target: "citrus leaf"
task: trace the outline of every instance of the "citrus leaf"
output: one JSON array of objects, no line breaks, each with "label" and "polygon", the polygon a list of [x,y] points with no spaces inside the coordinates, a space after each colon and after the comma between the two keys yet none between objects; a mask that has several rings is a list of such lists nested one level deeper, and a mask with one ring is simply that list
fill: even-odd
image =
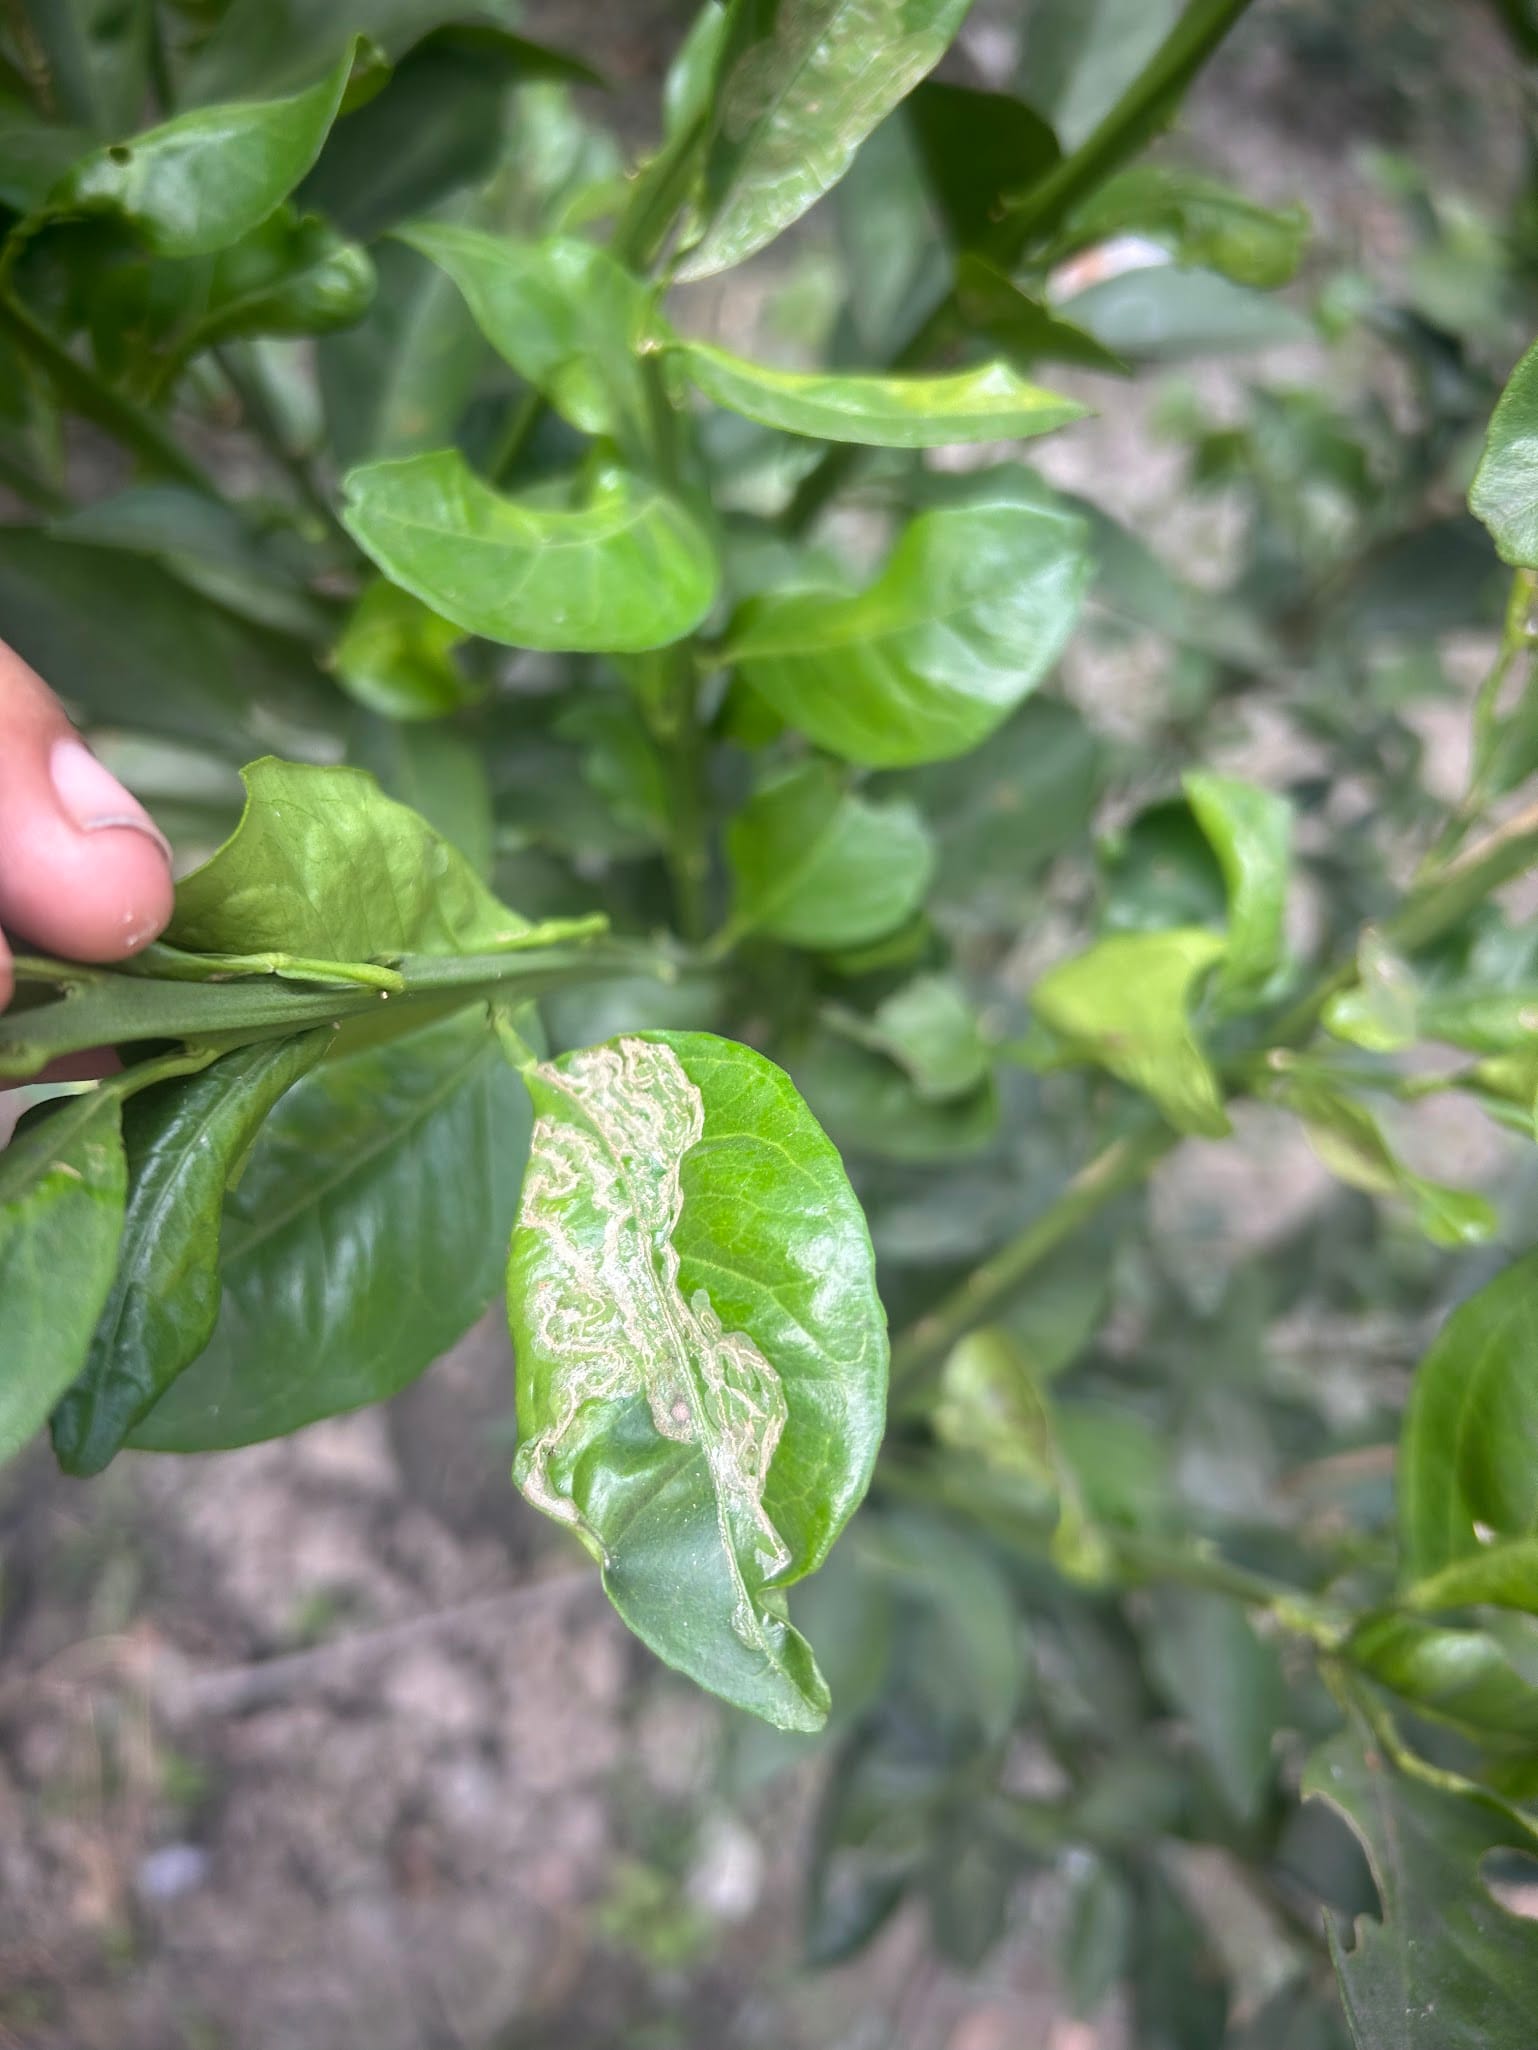
[{"label": "citrus leaf", "polygon": [[0,1375],[0,1463],[12,1457],[44,1424],[56,1401],[80,1370],[111,1284],[123,1225],[126,1178],[118,1099],[113,1095],[88,1093],[48,1108],[37,1121],[26,1124],[0,1160],[0,1300],[4,1301],[5,1330]]},{"label": "citrus leaf", "polygon": [[1261,206],[1217,180],[1170,166],[1139,165],[1117,173],[1071,218],[1059,242],[1073,248],[1125,234],[1144,234],[1165,241],[1182,265],[1210,269],[1241,285],[1270,289],[1287,283],[1297,269],[1309,232],[1309,218],[1300,206],[1279,211]]},{"label": "citrus leaf", "polygon": [[1371,1194],[1403,1196],[1411,1203],[1420,1232],[1435,1243],[1449,1246],[1479,1243],[1491,1237],[1497,1228],[1496,1212],[1483,1196],[1435,1182],[1413,1172],[1396,1155],[1373,1116],[1360,1103],[1317,1080],[1289,1080],[1278,1094],[1304,1121],[1313,1148],[1327,1168],[1343,1182]]},{"label": "citrus leaf", "polygon": [[267,758],[242,771],[248,798],[237,830],[213,857],[179,884],[167,940],[190,953],[242,956],[273,952],[320,962],[363,963],[408,952],[442,954],[496,951],[528,930],[527,922],[492,897],[463,856],[410,809],[384,796],[371,776],[358,769],[310,767]]},{"label": "citrus leaf", "polygon": [[827,440],[896,448],[928,448],[980,440],[993,441],[1044,434],[1087,415],[1089,408],[1022,380],[1001,361],[943,376],[831,375],[780,370],[750,362],[711,345],[689,343],[672,352],[695,385],[716,404],[772,428]]},{"label": "citrus leaf", "polygon": [[1538,567],[1538,347],[1535,343],[1520,360],[1505,387],[1491,419],[1481,460],[1469,491],[1469,508],[1490,532],[1502,560],[1516,567]]},{"label": "citrus leaf", "polygon": [[757,930],[797,946],[827,950],[863,944],[891,931],[921,905],[934,862],[930,840],[916,809],[902,800],[875,804],[848,790],[837,771],[824,762],[809,762],[780,772],[764,782],[726,830],[727,855],[737,884],[732,924],[739,931]]},{"label": "citrus leaf", "polygon": [[237,1049],[198,1074],[171,1080],[137,1094],[127,1103],[123,1133],[129,1172],[129,1194],[116,1275],[81,1375],[63,1397],[51,1420],[54,1448],[63,1470],[80,1476],[100,1472],[177,1374],[201,1352],[213,1331],[220,1302],[219,1231],[226,1186],[237,1176],[265,1118],[288,1088],[320,1059],[334,1039],[329,1029]]},{"label": "citrus leaf", "polygon": [[456,450],[447,450],[356,468],[347,476],[344,525],[383,574],[467,631],[504,644],[546,650],[636,652],[677,641],[698,626],[714,599],[718,569],[707,537],[679,503],[621,471],[605,471],[586,505],[573,511],[501,496],[474,475]]},{"label": "citrus leaf", "polygon": [[1382,1902],[1382,1921],[1358,1918],[1349,1950],[1338,1918],[1330,1917],[1329,1931],[1336,1972],[1357,2050],[1528,2050],[1538,1992],[1538,1928],[1500,1907],[1481,1876],[1481,1862],[1491,1851],[1507,1847],[1532,1852],[1535,1839],[1520,1817],[1495,1798],[1446,1792],[1401,1775],[1355,1731],[1345,1731],[1313,1755],[1303,1779],[1304,1797],[1323,1800],[1347,1822],[1367,1854]]},{"label": "citrus leaf", "polygon": [[646,396],[636,352],[645,335],[649,306],[648,290],[601,248],[568,236],[527,243],[451,222],[419,222],[396,231],[398,238],[428,258],[455,282],[484,337],[527,382],[535,386],[572,425],[587,433],[612,435],[645,416]]},{"label": "citrus leaf", "polygon": [[968,12],[970,0],[737,0],[722,56],[714,124],[705,165],[705,231],[678,272],[687,281],[732,268],[774,238],[845,174],[861,142],[939,60]]},{"label": "citrus leaf", "polygon": [[395,1394],[459,1338],[495,1295],[527,1150],[528,1101],[480,1010],[462,1013],[400,1039],[328,1061],[292,1087],[265,1122],[242,1175],[226,1198],[221,1230],[222,1304],[210,1344],[133,1429],[128,1443],[141,1449],[183,1453],[251,1444]]},{"label": "citrus leaf", "polygon": [[[1401,1549],[1406,1577],[1417,1582],[1458,1562],[1478,1559],[1485,1538],[1520,1539],[1533,1534],[1538,1486],[1538,1252],[1515,1262],[1452,1313],[1415,1373],[1401,1437],[1398,1488]],[[1464,1600],[1494,1600],[1496,1596],[1469,1591]]]},{"label": "citrus leaf", "polygon": [[529,1501],[576,1531],[603,1565],[605,1589],[628,1625],[661,1657],[724,1698],[784,1728],[820,1728],[829,1702],[810,1650],[787,1621],[783,1590],[819,1566],[867,1487],[883,1427],[888,1345],[865,1222],[837,1155],[782,1072],[750,1049],[702,1034],[647,1032],[525,1070],[538,1115],[508,1278],[509,1312],[518,1358],[519,1449],[514,1475]]},{"label": "citrus leaf", "polygon": [[1222,937],[1197,927],[1165,931],[1114,934],[1048,972],[1035,984],[1030,1001],[1036,1017],[1073,1048],[1152,1097],[1178,1130],[1205,1136],[1222,1136],[1229,1128],[1218,1082],[1188,1019],[1192,995],[1201,978],[1226,952]]},{"label": "citrus leaf", "polygon": [[286,99],[240,101],[196,109],[90,155],[73,167],[48,198],[49,213],[110,213],[122,217],[146,247],[160,256],[187,257],[218,252],[253,231],[285,200],[315,161],[339,107],[354,59],[350,49],[321,80]]},{"label": "citrus leaf", "polygon": [[1083,524],[1054,507],[996,503],[943,509],[921,515],[908,524],[876,582],[857,595],[819,591],[768,594],[748,599],[733,622],[725,655],[786,721],[843,759],[879,766],[908,766],[965,753],[994,731],[1051,668],[1071,632],[1090,571]]},{"label": "citrus leaf", "polygon": [[364,706],[386,718],[402,720],[435,719],[472,701],[479,693],[454,660],[454,652],[466,638],[461,629],[443,619],[409,593],[380,578],[363,591],[331,655],[329,664],[348,693]]},{"label": "citrus leaf", "polygon": [[1292,810],[1285,800],[1253,784],[1196,769],[1184,775],[1183,784],[1189,804],[1222,869],[1228,898],[1227,952],[1220,978],[1223,989],[1239,995],[1257,992],[1280,965],[1285,951],[1284,925],[1291,858]]}]

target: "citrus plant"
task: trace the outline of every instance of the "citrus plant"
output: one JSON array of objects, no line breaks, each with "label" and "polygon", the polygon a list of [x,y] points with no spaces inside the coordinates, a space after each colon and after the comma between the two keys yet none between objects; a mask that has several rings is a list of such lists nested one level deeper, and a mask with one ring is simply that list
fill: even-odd
[{"label": "citrus plant", "polygon": [[[1496,258],[1494,334],[1429,302],[1371,314],[1342,288],[1309,321],[1268,295],[1295,274],[1309,229],[1153,145],[1245,0],[1031,9],[1017,90],[984,89],[947,58],[968,0],[707,0],[669,70],[656,145],[634,165],[576,103],[591,68],[453,0],[18,0],[0,24],[0,483],[28,513],[0,529],[0,630],[63,694],[175,837],[184,868],[168,933],[118,970],[20,954],[0,1073],[36,1098],[0,1164],[0,1453],[48,1429],[62,1469],[251,1444],[392,1396],[506,1290],[517,1361],[517,1486],[591,1553],[619,1615],[661,1658],[738,1709],[737,1770],[767,1775],[826,1728],[830,1756],[808,1896],[812,1956],[845,1957],[916,1894],[949,1956],[982,1957],[1023,1874],[1055,1869],[1068,1890],[1063,1982],[1084,2015],[1125,1986],[1139,2050],[1357,2043],[1359,2050],[1527,2050],[1538,1993],[1538,1937],[1513,1890],[1538,1845],[1538,1273],[1509,1214],[1402,1145],[1405,1113],[1434,1096],[1530,1141],[1538,1072],[1538,952],[1499,893],[1538,864],[1538,815],[1512,798],[1538,768],[1538,357],[1497,396],[1491,359],[1526,284],[1519,255]],[[1142,363],[1373,325],[1416,408],[1416,431],[1313,389],[1262,391],[1240,425],[1184,410],[1191,494],[1226,492],[1245,539],[1227,587],[1187,583],[1100,503],[1050,485],[1020,445],[1073,433]],[[1274,1194],[1246,1145],[1253,1123],[1304,1135],[1339,1186],[1239,1263],[1175,1258],[1147,1208],[1182,1151],[1236,1150],[1261,1213]],[[1465,788],[1442,804],[1416,774],[1416,702],[1445,690],[1437,637],[1491,628]],[[1163,650],[1166,692],[1144,747],[1119,745],[1062,658],[1137,635]],[[758,255],[801,330],[799,360],[711,322]],[[1223,767],[1223,723],[1263,694],[1305,753],[1272,778]],[[1377,1303],[1433,1326],[1458,1293],[1407,1389],[1350,1356]],[[49,1083],[51,1062],[105,1048],[118,1063],[94,1085]],[[1310,1371],[1278,1336],[1298,1308],[1324,1355]],[[1194,1877],[1202,1848],[1229,1878],[1218,1910]],[[1264,1941],[1224,1941],[1235,1902]]]}]

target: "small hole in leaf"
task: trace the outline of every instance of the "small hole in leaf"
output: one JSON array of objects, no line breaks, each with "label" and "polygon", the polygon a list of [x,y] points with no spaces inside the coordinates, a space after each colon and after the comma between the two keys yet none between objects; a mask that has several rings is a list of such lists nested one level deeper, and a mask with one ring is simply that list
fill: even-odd
[{"label": "small hole in leaf", "polygon": [[132,149],[125,145],[114,145],[109,147],[108,152],[109,157],[113,162],[121,165],[130,162],[132,155]]}]

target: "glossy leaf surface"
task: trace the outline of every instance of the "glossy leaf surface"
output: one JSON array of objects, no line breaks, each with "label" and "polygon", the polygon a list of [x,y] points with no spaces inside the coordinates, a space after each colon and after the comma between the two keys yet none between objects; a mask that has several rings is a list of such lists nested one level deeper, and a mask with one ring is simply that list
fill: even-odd
[{"label": "glossy leaf surface", "polygon": [[903,112],[917,143],[925,174],[954,243],[964,250],[985,250],[1008,262],[1013,232],[1002,207],[1006,196],[1024,190],[1055,166],[1060,154],[1054,131],[1026,103],[1005,93],[981,91],[948,82],[928,80],[913,92]]},{"label": "glossy leaf surface", "polygon": [[726,652],[752,686],[790,723],[827,750],[848,760],[879,766],[907,766],[965,753],[998,727],[1052,666],[1072,629],[1089,572],[1082,525],[1049,506],[994,504],[951,508],[918,516],[903,533],[877,580],[859,595],[793,591],[750,599],[734,621]]},{"label": "glossy leaf surface", "polygon": [[1114,934],[1048,972],[1035,985],[1031,998],[1034,1014],[1055,1033],[1128,1083],[1151,1095],[1178,1130],[1219,1137],[1229,1129],[1216,1076],[1192,1028],[1189,1013],[1196,985],[1225,952],[1222,937],[1202,929],[1187,928],[1161,932]]},{"label": "glossy leaf surface", "polygon": [[268,758],[244,771],[248,801],[236,832],[208,863],[180,882],[168,940],[189,952],[241,956],[273,951],[323,962],[360,963],[404,953],[491,952],[527,931],[527,922],[494,899],[462,856],[410,809],[385,797],[371,777],[356,769],[305,767]]},{"label": "glossy leaf surface", "polygon": [[111,1283],[123,1226],[126,1178],[118,1102],[114,1096],[89,1094],[69,1099],[27,1125],[0,1158],[0,1296],[5,1306],[4,1342],[0,1352],[0,1462],[10,1458],[43,1426],[55,1402],[80,1370]]},{"label": "glossy leaf surface", "polygon": [[1400,1774],[1349,1730],[1314,1754],[1303,1781],[1304,1795],[1326,1801],[1347,1821],[1368,1856],[1382,1901],[1382,1922],[1360,1917],[1349,1949],[1344,1928],[1332,1917],[1329,1936],[1356,2050],[1525,2050],[1538,1997],[1538,1930],[1499,1904],[1481,1877],[1482,1860],[1500,1846],[1532,1851],[1535,1839],[1516,1814],[1495,1799],[1440,1791]]},{"label": "glossy leaf surface", "polygon": [[760,931],[794,945],[825,950],[858,945],[880,937],[911,915],[922,901],[934,863],[930,840],[915,809],[903,801],[873,803],[849,789],[831,764],[812,762],[783,771],[763,784],[727,829],[727,853],[737,883],[733,923],[739,929]]},{"label": "glossy leaf surface", "polygon": [[843,176],[861,142],[939,60],[967,14],[970,0],[748,0],[736,9],[723,54],[718,98],[705,172],[705,232],[680,269],[683,279],[702,278],[732,267],[769,242]]},{"label": "glossy leaf surface", "polygon": [[997,362],[938,377],[831,375],[786,371],[752,363],[710,345],[690,343],[674,352],[692,381],[714,403],[770,427],[827,440],[897,448],[927,448],[979,440],[1003,440],[1044,434],[1084,416],[1088,408],[1022,380],[1005,364]]},{"label": "glossy leaf surface", "polygon": [[1469,507],[1490,532],[1502,560],[1515,566],[1538,567],[1538,344],[1521,358],[1507,383],[1491,420],[1482,456],[1469,493]]},{"label": "glossy leaf surface", "polygon": [[437,718],[473,700],[478,693],[453,656],[464,639],[463,632],[402,589],[380,578],[365,588],[332,652],[331,665],[340,682],[358,702],[385,717],[412,721]]},{"label": "glossy leaf surface", "polygon": [[236,243],[220,251],[210,270],[207,305],[183,349],[204,348],[237,335],[321,335],[359,320],[371,303],[375,289],[375,270],[367,253],[314,215],[299,215],[285,205]]},{"label": "glossy leaf surface", "polygon": [[251,232],[289,195],[314,162],[339,107],[353,60],[349,51],[320,81],[287,99],[242,101],[192,110],[81,160],[50,196],[49,206],[63,212],[112,213],[123,218],[147,247],[160,256],[187,257],[217,252]]},{"label": "glossy leaf surface", "polygon": [[1285,919],[1291,860],[1292,812],[1285,800],[1253,784],[1199,770],[1186,772],[1183,782],[1189,804],[1223,871],[1227,895],[1228,948],[1221,979],[1226,988],[1238,992],[1258,990],[1281,963],[1285,947]]},{"label": "glossy leaf surface", "polygon": [[605,472],[585,506],[571,511],[502,496],[476,478],[457,451],[444,451],[356,469],[348,475],[344,521],[353,537],[386,576],[467,631],[504,644],[545,650],[640,651],[674,642],[698,625],[715,597],[717,569],[708,538],[679,503],[620,471]]},{"label": "glossy leaf surface", "polygon": [[785,1728],[819,1728],[829,1702],[810,1650],[786,1620],[783,1588],[817,1568],[867,1486],[883,1426],[887,1345],[864,1220],[837,1156],[783,1073],[750,1049],[704,1035],[648,1033],[612,1042],[527,1071],[539,1115],[509,1273],[509,1312],[519,1361],[517,1481],[531,1502],[578,1532],[603,1565],[605,1586],[621,1616],[661,1657],[725,1698]]},{"label": "glossy leaf surface", "polygon": [[439,266],[457,285],[483,334],[496,350],[574,426],[586,433],[616,435],[624,424],[644,417],[645,396],[636,352],[645,335],[649,304],[648,290],[601,248],[568,236],[527,243],[449,222],[421,222],[400,231],[400,238]]},{"label": "glossy leaf surface", "polygon": [[1398,1486],[1401,1547],[1407,1576],[1419,1579],[1481,1553],[1481,1528],[1497,1538],[1527,1537],[1533,1530],[1538,1494],[1538,1255],[1530,1254],[1509,1267],[1453,1312],[1416,1372],[1402,1434]]},{"label": "glossy leaf surface", "polygon": [[496,1292],[526,1155],[529,1118],[526,1096],[480,1011],[470,1011],[384,1045],[329,1061],[295,1085],[268,1119],[225,1206],[221,1229],[222,1305],[210,1344],[133,1430],[129,1442],[140,1449],[189,1452],[241,1445],[285,1434],[315,1420],[384,1399],[422,1373],[482,1313]]},{"label": "glossy leaf surface", "polygon": [[101,1470],[178,1373],[202,1351],[216,1324],[220,1300],[219,1235],[226,1186],[237,1176],[265,1118],[288,1088],[319,1061],[333,1039],[329,1030],[238,1049],[197,1075],[170,1080],[131,1098],[124,1118],[129,1194],[116,1273],[82,1372],[53,1415],[54,1452],[65,1471],[84,1476]]}]

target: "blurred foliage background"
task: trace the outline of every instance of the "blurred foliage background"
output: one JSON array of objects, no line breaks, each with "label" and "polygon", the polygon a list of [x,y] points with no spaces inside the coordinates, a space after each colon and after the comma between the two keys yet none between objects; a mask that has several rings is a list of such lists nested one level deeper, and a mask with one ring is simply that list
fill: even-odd
[{"label": "blurred foliage background", "polygon": [[[0,2036],[35,2050],[644,2045],[1037,2045],[1053,2050],[1327,2050],[1344,2040],[1318,1914],[1376,1905],[1361,1849],[1328,1808],[1295,1800],[1304,1755],[1339,1719],[1312,1665],[1219,1585],[1155,1583],[1166,1548],[1209,1536],[1259,1579],[1371,1589],[1392,1553],[1393,1450],[1410,1375],[1446,1311],[1533,1239],[1538,1180],[1498,1063],[1480,1081],[1491,1117],[1345,1049],[1314,1073],[1316,1151],[1288,1109],[1249,1103],[1222,1144],[1191,1140],[1043,1264],[988,1328],[909,1368],[904,1397],[945,1369],[931,1435],[901,1404],[874,1504],[795,1608],[831,1679],[836,1717],[822,1739],[784,1738],[693,1697],[623,1640],[504,1484],[512,1425],[505,1342],[488,1326],[389,1408],[199,1466],[127,1461],[88,1497],[31,1461],[0,1476]],[[782,1044],[866,1202],[895,1327],[924,1312],[1080,1167],[1107,1079],[1042,1060],[1025,993],[1077,938],[1220,923],[1226,882],[1184,774],[1195,762],[1287,793],[1299,818],[1289,941],[1319,960],[1347,958],[1469,791],[1469,706],[1498,636],[1507,578],[1463,501],[1493,404],[1538,315],[1527,13],[1403,0],[1256,0],[1150,161],[1223,179],[1265,213],[1175,219],[1161,238],[1106,222],[1055,270],[1052,382],[1097,417],[1032,454],[1093,523],[1098,564],[1090,611],[1056,681],[976,756],[877,779],[924,809],[939,850],[929,912],[862,957],[744,947],[730,976],[552,1003],[552,1040],[574,1046],[637,1023],[712,1023]],[[336,689],[292,652],[338,623],[347,570],[326,510],[341,468],[456,440],[479,466],[559,471],[573,439],[552,415],[508,414],[517,389],[441,273],[382,231],[426,209],[522,233],[581,227],[612,212],[627,154],[655,144],[656,92],[689,10],[570,1],[495,10],[532,48],[477,23],[401,38],[389,84],[340,128],[299,193],[378,274],[366,311],[351,257],[318,245],[299,335],[242,330],[261,274],[213,290],[229,324],[210,354],[155,266],[123,262],[120,296],[98,291],[109,228],[23,254],[17,280],[135,405],[178,390],[188,458],[275,510],[259,540],[166,485],[132,494],[111,422],[56,429],[0,333],[0,411],[8,425],[0,626],[91,722],[94,740],[195,860],[239,808],[234,762],[268,748],[359,761],[453,835],[531,917],[608,905],[641,931],[664,915],[667,794],[627,693],[600,674],[577,704],[524,656],[517,687],[413,725],[362,653]],[[954,222],[923,119],[884,124],[842,184],[758,264],[694,289],[680,315],[700,335],[787,365],[870,362],[892,349]],[[1021,95],[1070,142],[1088,132],[1176,18],[1171,0],[980,5],[939,79]],[[207,93],[289,90],[329,10],[183,1],[162,10]],[[746,526],[810,471],[809,445],[717,413],[706,448],[744,525],[742,579],[774,580],[774,549]],[[898,503],[945,499],[958,465],[893,454],[866,464],[828,534],[868,559]],[[1517,989],[1534,965],[1523,899],[1476,917],[1434,973]],[[67,76],[69,22],[111,45],[111,7],[0,13],[0,51],[24,72],[31,31]],[[1066,1500],[1148,1566],[1148,1585],[1110,1593],[1047,1509]],[[1479,806],[1498,805],[1538,767],[1538,723],[1521,707],[1480,769]],[[21,211],[49,144],[17,143],[1,78],[0,202]],[[1454,1707],[1413,1724],[1427,1756],[1454,1764],[1469,1744]],[[1343,1079],[1382,1108],[1377,1142],[1326,1108]],[[750,747],[754,706],[726,702],[721,732]],[[1465,1245],[1478,1199],[1496,1203],[1495,1237]],[[1534,1647],[1514,1618],[1504,1655],[1524,1675]]]}]

